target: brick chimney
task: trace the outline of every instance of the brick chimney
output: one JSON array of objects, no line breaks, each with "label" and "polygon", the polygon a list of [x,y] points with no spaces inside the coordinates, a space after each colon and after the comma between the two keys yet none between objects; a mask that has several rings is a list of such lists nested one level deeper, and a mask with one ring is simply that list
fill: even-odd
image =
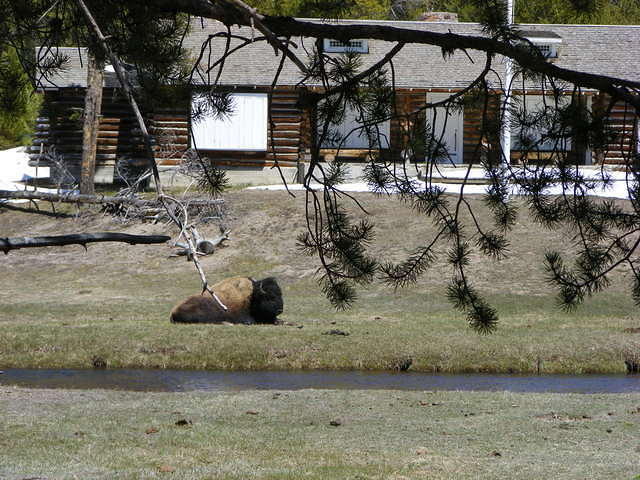
[{"label": "brick chimney", "polygon": [[424,12],[421,17],[419,21],[430,22],[458,22],[458,14],[450,12],[436,12],[430,11],[428,12]]}]

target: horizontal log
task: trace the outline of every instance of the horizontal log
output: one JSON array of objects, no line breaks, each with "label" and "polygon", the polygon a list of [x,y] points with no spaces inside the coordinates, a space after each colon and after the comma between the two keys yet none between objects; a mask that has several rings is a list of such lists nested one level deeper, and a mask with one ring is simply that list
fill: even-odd
[{"label": "horizontal log", "polygon": [[284,123],[280,123],[276,122],[274,130],[296,131],[300,130],[301,124],[300,122]]},{"label": "horizontal log", "polygon": [[300,116],[292,116],[287,113],[285,113],[281,115],[279,113],[275,112],[271,115],[273,120],[276,124],[292,124],[299,123],[301,119],[300,120]]},{"label": "horizontal log", "polygon": [[138,244],[154,244],[165,243],[172,238],[164,235],[135,235],[112,232],[102,232],[100,233],[89,233],[73,234],[53,236],[29,237],[0,237],[0,250],[7,254],[9,251],[18,249],[40,247],[73,245],[76,244],[85,247],[88,243],[111,242],[120,242],[127,243],[131,245]]},{"label": "horizontal log", "polygon": [[299,148],[300,143],[300,139],[269,139],[268,144],[269,148],[267,149],[270,150],[274,147],[278,149],[287,148]]},{"label": "horizontal log", "polygon": [[285,106],[283,105],[279,106],[272,106],[271,111],[273,116],[277,114],[281,116],[290,115],[298,116],[302,113],[300,109],[290,106]]},{"label": "horizontal log", "polygon": [[278,146],[289,147],[295,147],[297,148],[300,142],[300,139],[295,137],[287,138],[278,138],[276,131],[272,135],[268,136],[268,140],[269,150],[274,145]]},{"label": "horizontal log", "polygon": [[[114,156],[118,154],[121,155],[128,155],[134,153],[141,153],[145,151],[142,145],[135,143],[122,143],[116,146],[105,146],[99,143],[97,144],[97,158],[115,158]],[[62,155],[66,159],[68,155],[78,154],[78,152],[82,152],[82,145],[76,144],[60,143],[54,142],[50,144],[46,143],[42,145],[51,145],[55,146],[57,152]],[[39,145],[35,145],[39,148]],[[100,157],[101,154],[104,157]]]},{"label": "horizontal log", "polygon": [[270,147],[268,150],[268,154],[272,154],[275,149],[276,154],[281,153],[285,153],[283,154],[296,152],[300,149],[298,145],[295,146],[276,146],[272,148]]},{"label": "horizontal log", "polygon": [[189,116],[186,112],[182,114],[168,115],[153,115],[151,118],[151,123],[172,122],[187,122],[189,117]]},{"label": "horizontal log", "polygon": [[633,151],[632,147],[628,145],[622,145],[619,143],[615,144],[611,144],[607,146],[607,150],[611,152],[624,152],[628,153]]},{"label": "horizontal log", "polygon": [[99,130],[98,135],[98,137],[99,141],[103,139],[108,139],[119,138],[122,134],[118,131],[111,131]]},{"label": "horizontal log", "polygon": [[265,156],[266,160],[276,161],[274,160],[281,161],[285,160],[290,161],[297,161],[300,156],[299,152],[290,153],[288,152],[276,152],[275,155],[271,152],[267,152]]},{"label": "horizontal log", "polygon": [[150,130],[154,136],[169,135],[184,136],[188,136],[189,132],[188,128],[164,128],[152,127]]},{"label": "horizontal log", "polygon": [[276,98],[272,99],[271,104],[271,108],[292,108],[300,112],[300,108],[296,107],[298,98],[293,96],[291,99],[281,98]]},{"label": "horizontal log", "polygon": [[80,120],[70,120],[66,118],[59,119],[52,118],[50,125],[51,128],[64,129],[70,129],[79,128],[81,124]]},{"label": "horizontal log", "polygon": [[128,197],[117,197],[96,195],[74,194],[65,194],[25,191],[14,191],[0,190],[0,199],[16,199],[41,200],[54,202],[71,203],[103,204],[129,205],[143,207],[155,205],[156,201],[145,200]]},{"label": "horizontal log", "polygon": [[626,148],[630,148],[630,146],[634,145],[634,139],[629,136],[625,136],[623,137],[619,137],[615,142],[607,144],[609,148],[620,148],[618,147],[623,146]]},{"label": "horizontal log", "polygon": [[[128,205],[139,207],[153,207],[158,205],[158,200],[148,200],[131,197],[120,197],[97,195],[53,193],[26,191],[14,191],[0,190],[0,199],[14,199],[41,200],[53,202],[70,203],[103,204]],[[185,200],[184,203],[195,206],[207,206],[211,205],[222,204],[224,200],[218,199],[212,199],[210,200]]]},{"label": "horizontal log", "polygon": [[168,130],[172,129],[183,130],[188,130],[190,126],[189,122],[185,121],[175,121],[173,122],[158,122],[150,123],[149,126],[150,129],[159,130]]},{"label": "horizontal log", "polygon": [[297,93],[287,92],[277,93],[272,95],[271,98],[272,102],[278,102],[283,103],[283,102],[295,104],[300,97]]},{"label": "horizontal log", "polygon": [[276,130],[278,131],[274,130],[273,136],[275,141],[276,140],[289,139],[293,139],[297,140],[300,136],[300,132],[298,131]]},{"label": "horizontal log", "polygon": [[[72,165],[77,164],[78,166],[81,159],[81,154],[77,153],[65,152],[60,152],[63,154],[64,160],[67,165]],[[106,163],[105,160],[110,161],[112,165],[116,159],[117,161],[118,155],[114,154],[100,154],[95,156],[99,162],[97,163],[102,164]],[[39,153],[39,148],[36,148],[35,153],[30,154],[32,160],[37,158]],[[51,165],[52,163],[47,161],[45,156],[43,160],[40,165],[43,166]]]},{"label": "horizontal log", "polygon": [[[62,136],[53,136],[50,138],[43,137],[34,139],[32,143],[34,145],[38,145],[42,144],[47,145],[56,145],[62,147],[68,147],[68,149],[73,150],[81,149],[82,140],[80,137]],[[139,146],[143,145],[143,139],[140,137],[125,135],[118,137],[113,136],[109,137],[99,137],[97,141],[98,146],[119,146],[127,148],[131,148],[131,146]],[[186,142],[186,137],[183,137],[182,141],[176,142],[181,144]]]},{"label": "horizontal log", "polygon": [[100,123],[101,125],[108,124],[112,125],[113,124],[135,124],[137,120],[133,117],[104,117],[104,116],[100,118]]},{"label": "horizontal log", "polygon": [[[257,168],[261,169],[266,168],[270,168],[275,166],[275,162],[271,159],[272,160],[265,159],[261,161],[241,161],[234,159],[224,160],[226,159],[218,159],[212,162],[215,166],[220,167],[240,167]],[[281,167],[295,167],[298,163],[294,161],[279,161],[278,164]]]}]

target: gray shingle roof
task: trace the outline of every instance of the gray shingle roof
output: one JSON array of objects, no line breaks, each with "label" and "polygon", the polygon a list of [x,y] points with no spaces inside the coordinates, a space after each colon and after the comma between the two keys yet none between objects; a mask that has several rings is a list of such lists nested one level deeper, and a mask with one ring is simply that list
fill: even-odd
[{"label": "gray shingle roof", "polygon": [[[586,72],[614,76],[630,80],[640,80],[640,26],[554,25],[519,25],[529,35],[539,32],[545,36],[559,36],[562,40],[558,47],[560,56],[553,61],[559,66]],[[457,88],[466,85],[477,76],[484,66],[485,60],[483,52],[471,51],[467,54],[458,51],[444,60],[440,47],[410,44],[404,47],[394,61],[396,86],[408,88]],[[268,85],[272,83],[280,58],[266,42],[254,42],[228,57],[219,83],[239,86]],[[86,86],[86,61],[76,48],[60,49],[69,56],[68,69],[50,80],[49,86]],[[479,24],[471,23],[392,22],[365,21],[369,23],[389,25],[444,33],[449,32],[466,35],[482,35]],[[227,30],[221,23],[211,20],[193,22],[192,30],[184,42],[196,59],[200,53],[201,46],[210,34]],[[363,67],[373,64],[392,48],[393,43],[369,40],[369,53],[362,55]],[[301,74],[291,61],[286,60],[279,81],[279,85],[296,85],[301,79]],[[295,39],[297,55],[306,61],[305,47],[309,52],[313,47],[313,40],[308,39]],[[217,37],[211,42],[212,62],[224,51],[225,40]],[[252,39],[252,30],[248,27],[236,28],[232,32]],[[504,68],[502,60],[498,57],[493,64],[497,73],[501,74]],[[355,20],[342,20],[343,25],[363,22]],[[210,73],[212,80],[216,76],[217,68]],[[110,77],[105,81],[108,85],[116,80]],[[207,49],[204,56],[204,66],[209,54]],[[232,47],[238,44],[239,40],[232,40]],[[253,34],[256,38],[261,35],[256,30]],[[205,73],[199,81],[203,82],[207,77]]]},{"label": "gray shingle roof", "polygon": [[86,86],[87,77],[86,64],[86,48],[81,48],[56,47],[51,49],[40,48],[36,48],[36,58],[41,66],[49,58],[55,57],[64,59],[61,69],[54,73],[43,71],[39,80],[44,87],[79,87]]},{"label": "gray shingle roof", "polygon": [[[65,60],[61,68],[54,73],[48,72],[38,79],[42,87],[47,88],[82,87],[86,87],[87,83],[87,49],[83,47],[57,47],[52,49],[36,48],[36,56],[42,65],[42,59],[49,57],[64,58]],[[112,87],[120,86],[115,74],[105,70],[105,86]]]}]

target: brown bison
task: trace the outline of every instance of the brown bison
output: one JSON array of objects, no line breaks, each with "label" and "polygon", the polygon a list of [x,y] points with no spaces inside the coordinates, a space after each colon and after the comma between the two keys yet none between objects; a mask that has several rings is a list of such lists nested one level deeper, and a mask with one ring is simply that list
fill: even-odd
[{"label": "brown bison", "polygon": [[234,277],[222,281],[210,287],[229,310],[224,311],[208,292],[189,297],[174,308],[171,313],[171,323],[240,323],[244,324],[265,323],[273,324],[277,322],[277,316],[283,312],[283,302],[281,290],[275,279],[271,277],[256,281],[247,277]]}]

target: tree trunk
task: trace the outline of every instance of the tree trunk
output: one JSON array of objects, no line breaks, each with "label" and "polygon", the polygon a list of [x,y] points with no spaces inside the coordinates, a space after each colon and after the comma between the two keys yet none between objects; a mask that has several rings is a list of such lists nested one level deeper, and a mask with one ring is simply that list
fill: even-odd
[{"label": "tree trunk", "polygon": [[91,195],[95,193],[94,186],[94,181],[96,161],[97,140],[101,113],[101,108],[104,74],[104,60],[96,59],[91,53],[88,57],[87,89],[85,97],[85,102],[83,128],[83,141],[80,186],[80,193]]}]

